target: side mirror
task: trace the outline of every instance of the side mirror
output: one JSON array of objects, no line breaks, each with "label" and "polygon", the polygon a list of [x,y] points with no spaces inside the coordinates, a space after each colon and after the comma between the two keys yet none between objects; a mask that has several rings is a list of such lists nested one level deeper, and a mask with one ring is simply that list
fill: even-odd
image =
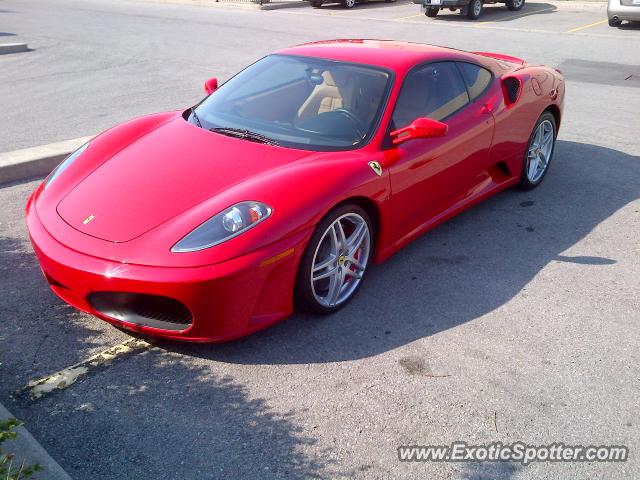
[{"label": "side mirror", "polygon": [[449,127],[444,123],[428,118],[418,118],[406,126],[390,133],[392,139],[392,143],[396,145],[409,140],[419,138],[441,137],[446,135]]},{"label": "side mirror", "polygon": [[217,78],[214,77],[207,80],[204,85],[204,90],[207,95],[211,94],[214,91],[218,88],[218,83]]}]

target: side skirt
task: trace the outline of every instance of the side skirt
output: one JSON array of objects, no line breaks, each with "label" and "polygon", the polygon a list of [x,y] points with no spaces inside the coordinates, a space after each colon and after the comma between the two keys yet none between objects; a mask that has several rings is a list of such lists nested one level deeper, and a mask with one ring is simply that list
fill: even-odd
[{"label": "side skirt", "polygon": [[483,188],[457,202],[439,214],[433,217],[404,236],[386,248],[377,252],[374,259],[375,263],[382,263],[406,245],[428,231],[487,198],[518,183],[519,177],[516,176],[497,184],[489,180]]}]

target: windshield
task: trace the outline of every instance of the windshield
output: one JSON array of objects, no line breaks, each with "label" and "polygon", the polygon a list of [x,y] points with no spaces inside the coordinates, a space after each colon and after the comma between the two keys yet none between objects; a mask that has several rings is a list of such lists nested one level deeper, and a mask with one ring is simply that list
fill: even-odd
[{"label": "windshield", "polygon": [[[271,55],[250,66],[224,84],[201,103],[189,117],[190,122],[223,134],[232,134],[247,139],[265,138],[278,145],[311,150],[343,150],[355,148],[367,142],[373,134],[380,118],[388,94],[390,74],[386,71],[372,67],[315,58],[283,55]],[[256,135],[241,135],[238,131]]]}]

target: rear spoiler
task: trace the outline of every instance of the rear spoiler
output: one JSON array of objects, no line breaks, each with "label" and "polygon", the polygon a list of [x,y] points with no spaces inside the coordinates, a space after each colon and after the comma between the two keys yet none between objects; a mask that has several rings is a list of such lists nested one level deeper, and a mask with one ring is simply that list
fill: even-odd
[{"label": "rear spoiler", "polygon": [[503,54],[498,53],[484,52],[472,52],[473,54],[480,55],[500,60],[521,65],[525,65],[526,63],[525,61],[519,58]]}]

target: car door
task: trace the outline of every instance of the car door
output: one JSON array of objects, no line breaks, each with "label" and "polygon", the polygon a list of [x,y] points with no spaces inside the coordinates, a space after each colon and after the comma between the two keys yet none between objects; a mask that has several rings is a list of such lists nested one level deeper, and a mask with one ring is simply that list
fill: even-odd
[{"label": "car door", "polygon": [[388,145],[385,155],[389,162],[392,195],[391,202],[395,241],[418,232],[430,221],[465,197],[486,167],[488,154],[491,145],[494,124],[491,108],[487,108],[480,102],[471,100],[468,88],[461,71],[455,61],[431,63],[414,68],[406,76],[395,106],[389,131],[403,127],[420,117],[427,117],[446,123],[448,127],[448,133],[442,137],[412,139],[395,146]]}]

